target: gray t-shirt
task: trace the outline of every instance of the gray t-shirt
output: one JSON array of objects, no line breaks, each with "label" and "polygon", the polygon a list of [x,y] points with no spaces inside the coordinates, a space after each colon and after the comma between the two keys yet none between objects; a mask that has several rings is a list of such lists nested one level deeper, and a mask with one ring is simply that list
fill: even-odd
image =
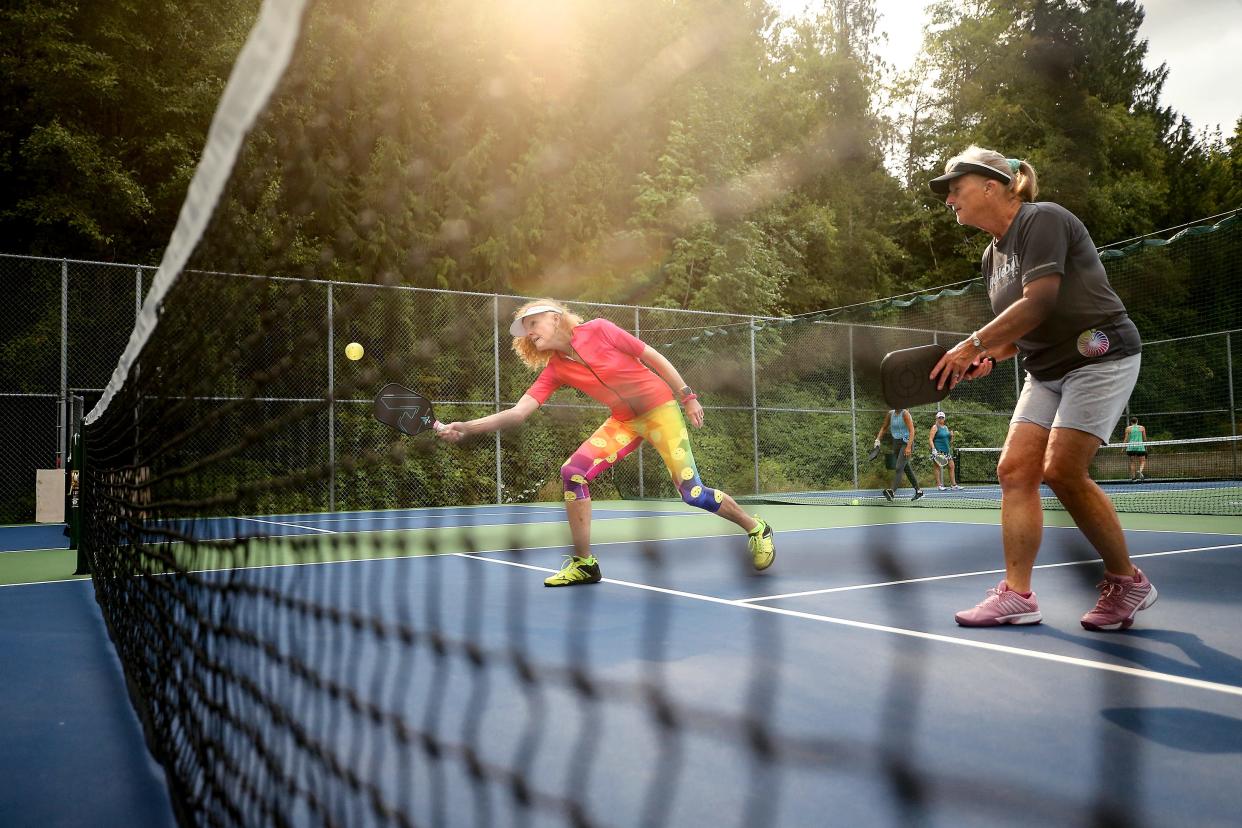
[{"label": "gray t-shirt", "polygon": [[1024,286],[1046,276],[1061,274],[1061,282],[1054,311],[1038,326],[1016,341],[1026,369],[1036,379],[1050,382],[1083,365],[1123,358],[1141,352],[1141,339],[1124,306],[1110,284],[1096,249],[1083,223],[1066,209],[1052,202],[1023,203],[1004,236],[987,247],[983,255],[982,270],[993,311],[998,315],[1021,297]]}]

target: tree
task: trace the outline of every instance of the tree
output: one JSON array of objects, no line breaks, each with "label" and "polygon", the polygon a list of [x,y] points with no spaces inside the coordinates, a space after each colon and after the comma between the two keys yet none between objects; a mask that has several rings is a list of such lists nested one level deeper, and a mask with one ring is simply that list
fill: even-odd
[{"label": "tree", "polygon": [[928,42],[928,59],[938,98],[910,143],[927,179],[945,159],[972,142],[1030,160],[1040,174],[1042,192],[1081,217],[1097,238],[1108,240],[1151,231],[1168,189],[1160,152],[1162,123],[1168,114],[1156,108],[1166,69],[1147,70],[1142,65],[1147,43],[1137,38],[1143,15],[1136,3],[1113,0],[1024,0],[1016,3],[976,0],[965,4],[943,2],[934,7]]},{"label": "tree", "polygon": [[76,3],[69,0],[17,0],[0,11],[0,168],[6,184],[0,199],[0,234],[7,248],[39,253],[150,262],[158,255],[174,222],[223,83],[259,5],[255,0],[225,0],[211,4],[171,2]]}]

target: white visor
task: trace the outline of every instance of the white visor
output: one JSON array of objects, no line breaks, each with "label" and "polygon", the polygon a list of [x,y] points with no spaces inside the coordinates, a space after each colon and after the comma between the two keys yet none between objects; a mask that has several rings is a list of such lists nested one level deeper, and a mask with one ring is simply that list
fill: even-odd
[{"label": "white visor", "polygon": [[940,411],[936,412],[936,418],[943,418],[946,416],[944,411]]},{"label": "white visor", "polygon": [[527,334],[522,324],[523,319],[530,316],[546,312],[555,312],[560,313],[562,309],[548,305],[536,305],[529,308],[516,317],[512,323],[510,329],[510,334],[514,337],[522,337]]}]

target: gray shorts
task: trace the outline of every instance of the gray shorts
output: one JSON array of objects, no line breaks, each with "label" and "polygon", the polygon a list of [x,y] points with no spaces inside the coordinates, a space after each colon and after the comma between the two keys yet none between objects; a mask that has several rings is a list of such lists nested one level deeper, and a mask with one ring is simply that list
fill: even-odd
[{"label": "gray shorts", "polygon": [[1104,443],[1108,442],[1124,411],[1139,374],[1141,362],[1141,353],[1120,359],[1083,366],[1071,371],[1059,380],[1046,382],[1035,379],[1028,373],[1011,420],[1011,425],[1018,422],[1029,422],[1045,428],[1071,428],[1095,435]]}]

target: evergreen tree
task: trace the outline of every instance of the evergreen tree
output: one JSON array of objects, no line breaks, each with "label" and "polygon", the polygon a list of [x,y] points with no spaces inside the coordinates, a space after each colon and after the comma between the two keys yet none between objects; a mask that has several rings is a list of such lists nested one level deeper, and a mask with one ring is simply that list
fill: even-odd
[{"label": "evergreen tree", "polygon": [[7,249],[40,254],[150,262],[158,258],[181,203],[227,74],[259,6],[258,0],[221,0],[211,3],[181,3],[172,1],[81,3],[70,0],[15,0],[0,10],[0,172],[6,182],[0,197],[0,235]]}]

